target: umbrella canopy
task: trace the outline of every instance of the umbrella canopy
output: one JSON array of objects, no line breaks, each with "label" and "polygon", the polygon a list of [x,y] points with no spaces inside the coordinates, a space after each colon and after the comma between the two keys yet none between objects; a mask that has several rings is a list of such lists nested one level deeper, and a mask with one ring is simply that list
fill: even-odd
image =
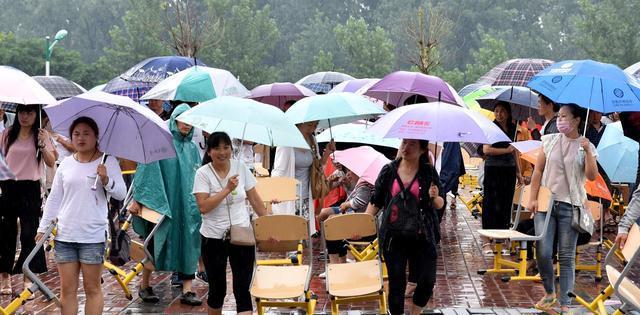
[{"label": "umbrella canopy", "polygon": [[350,123],[334,126],[333,125],[332,130],[325,130],[316,137],[317,142],[330,142],[332,135],[335,143],[356,143],[365,144],[388,147],[398,149],[402,140],[391,138],[384,138],[365,131],[371,126],[363,123]]},{"label": "umbrella canopy", "polygon": [[250,98],[262,103],[273,105],[283,110],[285,102],[293,100],[297,101],[305,97],[317,95],[313,91],[301,85],[287,82],[282,83],[276,83],[261,85],[254,88],[251,92]]},{"label": "umbrella canopy", "polygon": [[397,71],[386,76],[367,90],[364,95],[370,96],[396,106],[402,106],[408,98],[418,95],[426,97],[428,101],[441,101],[454,104],[458,104],[459,100],[455,97],[456,93],[445,81],[438,77],[415,72],[401,71]]},{"label": "umbrella canopy", "polygon": [[207,66],[194,58],[179,56],[161,56],[148,58],[135,65],[119,76],[124,80],[129,82],[133,81],[138,82],[157,83],[172,75],[195,65]]},{"label": "umbrella canopy", "polygon": [[4,157],[0,152],[0,180],[13,180],[16,178],[15,176],[9,168],[5,161]]},{"label": "umbrella canopy", "polygon": [[628,67],[624,70],[625,72],[637,78],[640,78],[640,62],[638,62]]},{"label": "umbrella canopy", "polygon": [[477,83],[473,83],[465,86],[461,89],[458,92],[459,95],[464,98],[468,95],[483,88],[490,87],[490,85],[483,84]]},{"label": "umbrella canopy", "polygon": [[355,93],[365,85],[372,85],[378,82],[381,79],[369,78],[365,78],[363,79],[356,79],[344,81],[337,85],[330,91],[328,93],[350,92]]},{"label": "umbrella canopy", "polygon": [[385,113],[381,108],[363,96],[346,92],[322,95],[318,95],[302,99],[294,104],[285,114],[291,123],[295,124],[312,121],[319,121],[318,128],[323,128],[351,122],[362,119],[368,119],[376,117]]},{"label": "umbrella canopy", "polygon": [[34,79],[23,72],[10,66],[0,66],[0,102],[20,104],[28,105],[43,104],[47,105],[55,103],[56,99],[43,87]]},{"label": "umbrella canopy", "polygon": [[515,86],[509,87],[500,87],[495,91],[487,94],[476,99],[477,103],[483,108],[493,111],[496,104],[502,101],[511,103],[512,117],[517,120],[525,120],[529,117],[534,118],[539,123],[544,123],[544,119],[538,115],[538,94],[529,89],[530,88]]},{"label": "umbrella canopy", "polygon": [[386,138],[391,137],[405,139],[419,139],[440,142],[467,142],[491,144],[498,142],[511,142],[508,136],[495,124],[480,114],[471,110],[462,107],[441,102],[409,105],[395,109],[379,119],[367,131]]},{"label": "umbrella canopy", "polygon": [[358,176],[369,183],[374,184],[383,166],[391,162],[385,156],[369,146],[362,146],[360,147],[352,148],[340,151],[335,151],[334,156],[334,161],[341,164]]},{"label": "umbrella canopy", "polygon": [[232,138],[241,139],[271,146],[297,147],[309,149],[309,146],[298,128],[288,121],[284,113],[276,107],[249,99],[240,98],[231,96],[223,96],[204,102],[188,110],[176,118],[180,121],[192,125],[210,133],[218,131],[226,132]]},{"label": "umbrella canopy", "polygon": [[123,79],[118,76],[106,83],[100,91],[102,91],[116,95],[124,96],[128,97],[134,101],[138,102],[142,96],[150,90],[156,83],[147,82],[127,81]]},{"label": "umbrella canopy", "polygon": [[527,86],[546,96],[557,103],[575,103],[582,107],[604,113],[634,111],[640,111],[640,81],[626,73],[616,65],[589,60],[567,60],[555,64],[542,71],[532,78]]},{"label": "umbrella canopy", "polygon": [[467,107],[467,108],[472,109],[480,109],[481,107],[479,103],[477,101],[478,98],[488,94],[497,90],[497,88],[495,87],[487,86],[484,86],[480,87],[475,90],[468,92],[464,97],[463,95],[463,100]]},{"label": "umbrella canopy", "polygon": [[126,159],[140,163],[148,163],[173,157],[176,155],[172,140],[172,135],[165,122],[149,109],[123,96],[114,95],[99,91],[92,91],[62,101],[58,103],[44,108],[47,113],[54,131],[63,134],[69,134],[68,128],[76,118],[84,116],[92,118],[97,124],[100,132],[99,139],[100,150],[107,154],[120,158]]},{"label": "umbrella canopy", "polygon": [[620,122],[608,124],[597,147],[598,153],[598,161],[612,182],[633,183],[636,181],[636,173],[638,166],[638,155],[639,143],[625,136],[624,137],[622,126]]},{"label": "umbrella canopy", "polygon": [[202,102],[222,96],[228,96],[247,97],[252,94],[227,70],[198,66],[196,66],[171,76],[160,82],[140,98],[143,100],[155,99],[166,100],[178,100],[186,102]]},{"label": "umbrella canopy", "polygon": [[496,66],[475,82],[478,84],[500,86],[526,86],[530,79],[535,75],[555,62],[544,59],[510,59]]},{"label": "umbrella canopy", "polygon": [[356,79],[348,74],[338,72],[328,71],[326,72],[317,72],[306,76],[296,82],[296,83],[304,86],[308,88],[316,93],[321,93],[326,94],[334,87],[340,83],[344,81]]},{"label": "umbrella canopy", "polygon": [[71,97],[86,92],[86,89],[74,82],[63,77],[57,76],[34,76],[33,78],[42,86],[57,100]]}]

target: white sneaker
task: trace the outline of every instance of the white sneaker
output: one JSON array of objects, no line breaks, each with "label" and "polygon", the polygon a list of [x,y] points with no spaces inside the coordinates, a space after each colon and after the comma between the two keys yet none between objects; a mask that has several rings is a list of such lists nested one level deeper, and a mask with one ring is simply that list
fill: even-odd
[{"label": "white sneaker", "polygon": [[354,259],[348,258],[346,260],[347,263],[355,263],[356,261]]},{"label": "white sneaker", "polygon": [[324,278],[322,279],[326,278],[326,272],[324,272],[318,275],[319,278]]}]

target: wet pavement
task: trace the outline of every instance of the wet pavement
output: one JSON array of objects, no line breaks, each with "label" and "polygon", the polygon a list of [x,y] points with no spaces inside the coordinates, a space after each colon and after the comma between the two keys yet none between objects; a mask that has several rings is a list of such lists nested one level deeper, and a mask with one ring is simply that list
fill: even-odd
[{"label": "wet pavement", "polygon": [[[542,284],[530,281],[520,281],[502,282],[499,275],[478,275],[476,270],[489,268],[492,263],[492,256],[482,254],[480,238],[476,231],[480,228],[480,221],[474,218],[464,206],[458,202],[457,209],[448,209],[442,224],[442,240],[440,245],[437,272],[437,281],[433,296],[427,307],[426,313],[458,314],[508,314],[537,313],[533,308],[534,303],[544,295]],[[203,299],[203,306],[193,307],[182,305],[179,300],[180,289],[170,285],[170,273],[155,273],[151,282],[161,299],[160,303],[154,305],[142,302],[137,296],[136,288],[140,277],[135,278],[130,285],[134,296],[133,300],[126,299],[121,288],[106,270],[103,274],[103,292],[105,297],[104,312],[108,314],[171,313],[206,313],[206,298],[208,290],[206,283],[199,280],[194,280],[194,290],[199,298]],[[595,282],[594,272],[581,271],[577,274],[575,292],[590,300],[608,285],[606,278],[600,283]],[[317,254],[314,263],[314,275],[311,287],[318,296],[317,313],[330,313],[331,308],[325,293],[324,280],[318,277],[324,266]],[[53,302],[44,302],[39,292],[36,299],[28,302],[20,309],[18,313],[28,313],[53,314],[60,312]],[[49,260],[49,272],[40,276],[44,283],[58,295],[60,288],[54,261]],[[351,314],[372,314],[377,312],[377,305],[373,302],[340,307]],[[228,288],[224,306],[225,313],[235,313],[235,304],[230,284],[231,274],[228,269]],[[19,276],[13,276],[14,292],[22,289],[22,282]],[[594,261],[593,247],[581,258],[588,262]],[[0,305],[5,306],[11,301],[8,296],[0,296]],[[83,290],[79,289],[80,311],[84,300]],[[606,303],[614,306],[619,303],[615,298]],[[283,309],[276,313],[290,314],[292,310]],[[320,242],[314,241],[316,248]]]}]

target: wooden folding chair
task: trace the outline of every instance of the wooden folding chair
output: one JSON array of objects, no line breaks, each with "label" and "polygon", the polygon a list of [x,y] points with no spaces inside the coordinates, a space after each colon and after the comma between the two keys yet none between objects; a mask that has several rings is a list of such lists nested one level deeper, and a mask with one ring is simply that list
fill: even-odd
[{"label": "wooden folding chair", "polygon": [[635,223],[629,232],[625,247],[621,250],[625,260],[622,272],[615,268],[613,264],[616,259],[615,252],[620,248],[617,244],[609,250],[604,262],[605,267],[610,284],[593,300],[589,302],[572,292],[568,294],[591,312],[601,315],[608,315],[605,306],[605,301],[615,294],[616,294],[623,304],[621,308],[612,313],[617,315],[624,314],[624,310],[633,309],[640,312],[640,287],[629,278],[629,273],[632,268],[637,267],[640,254],[640,227]]},{"label": "wooden folding chair", "polygon": [[[595,221],[599,221],[600,228],[599,239],[580,246],[576,249],[575,268],[578,271],[596,271],[595,281],[599,283],[602,279],[602,270],[601,266],[602,258],[603,236],[603,226],[604,224],[603,219],[604,215],[603,211],[603,207],[600,203],[593,201],[587,201],[585,205],[586,209],[590,212],[594,220]],[[596,260],[594,264],[585,264],[580,262],[580,253],[583,248],[596,246]]]},{"label": "wooden folding chair", "polygon": [[[266,307],[296,307],[305,309],[308,314],[313,314],[317,302],[317,298],[309,289],[312,271],[312,243],[308,231],[308,222],[303,217],[292,215],[271,215],[259,217],[255,220],[254,227],[256,242],[256,253],[261,252],[279,252],[283,253],[293,250],[299,250],[301,256],[303,250],[299,247],[305,240],[309,247],[307,250],[309,254],[306,265],[302,264],[302,256],[298,265],[293,265],[287,260],[281,265],[270,264],[256,265],[253,275],[250,290],[251,295],[256,299],[258,314],[263,315]],[[283,299],[295,299],[304,296],[304,301],[283,301]]]},{"label": "wooden folding chair", "polygon": [[383,278],[382,263],[379,254],[376,259],[351,263],[333,264],[329,262],[328,253],[326,249],[326,241],[338,241],[352,238],[357,235],[363,237],[377,234],[377,227],[375,219],[372,215],[361,213],[355,213],[331,217],[323,222],[321,234],[325,245],[325,255],[326,285],[328,294],[331,301],[332,315],[339,315],[339,305],[374,300],[379,301],[380,313],[386,314],[387,310],[386,297],[383,287]]},{"label": "wooden folding chair", "polygon": [[[541,234],[533,236],[525,234],[516,230],[514,226],[509,229],[478,230],[479,234],[496,241],[493,264],[493,268],[488,270],[478,270],[478,274],[493,273],[515,273],[515,276],[503,276],[502,281],[507,282],[511,280],[539,280],[539,276],[527,276],[527,246],[529,242],[536,241],[542,239],[547,231],[550,220],[553,203],[552,193],[548,188],[541,186],[537,197],[538,203],[538,212],[546,214],[544,225]],[[502,242],[507,240],[514,242],[519,242],[519,255],[517,263],[502,257]],[[519,220],[520,212],[528,207],[527,203],[530,199],[531,191],[531,186],[525,186],[520,194],[518,202],[518,209],[516,215],[516,221]],[[502,268],[505,266],[511,268]]]}]

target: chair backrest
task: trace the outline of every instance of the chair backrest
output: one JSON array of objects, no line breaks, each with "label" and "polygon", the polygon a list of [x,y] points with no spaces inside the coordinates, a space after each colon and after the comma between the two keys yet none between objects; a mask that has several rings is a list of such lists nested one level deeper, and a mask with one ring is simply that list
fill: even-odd
[{"label": "chair backrest", "polygon": [[586,209],[590,212],[592,216],[595,221],[599,221],[601,217],[602,213],[602,204],[599,203],[595,201],[588,200],[585,204]]},{"label": "chair backrest", "polygon": [[297,200],[297,186],[298,182],[295,178],[281,177],[257,177],[256,189],[263,201],[269,201],[275,199],[282,201],[293,201]]},{"label": "chair backrest", "polygon": [[292,215],[270,215],[258,217],[254,222],[254,231],[256,240],[257,250],[264,252],[284,252],[297,250],[297,246],[300,241],[309,239],[307,220],[300,216]]},{"label": "chair backrest", "polygon": [[[546,187],[540,185],[537,198],[538,204],[538,212],[547,212],[551,209],[553,198],[552,192]],[[529,203],[531,195],[531,184],[523,188],[522,197],[520,202],[521,206],[528,209],[529,207]]]},{"label": "chair backrest", "polygon": [[637,224],[633,224],[630,230],[624,247],[621,251],[626,261],[631,261],[631,260],[640,247],[640,228]]},{"label": "chair backrest", "polygon": [[354,236],[358,236],[363,237],[377,234],[377,229],[375,217],[369,214],[363,213],[354,213],[352,214],[348,214],[335,216],[328,219],[323,222],[323,235],[325,239],[330,241],[350,239]]}]

